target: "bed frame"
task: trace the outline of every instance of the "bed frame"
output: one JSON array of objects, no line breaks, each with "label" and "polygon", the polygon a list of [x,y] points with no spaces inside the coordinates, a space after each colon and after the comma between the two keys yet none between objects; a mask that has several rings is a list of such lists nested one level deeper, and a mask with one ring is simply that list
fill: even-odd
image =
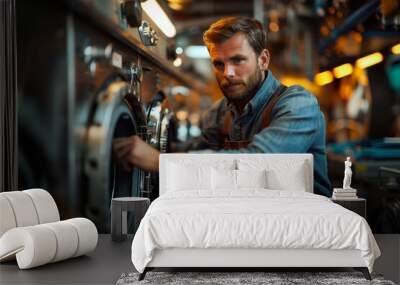
[{"label": "bed frame", "polygon": [[[210,248],[206,249],[190,248],[170,248],[168,249],[159,249],[155,250],[153,258],[149,263],[143,272],[139,276],[139,280],[143,280],[147,272],[156,268],[208,268],[212,269],[223,268],[229,268],[238,271],[244,271],[256,268],[261,269],[272,268],[352,268],[362,272],[367,281],[372,279],[359,250],[341,250],[319,249],[280,249],[226,248]],[[211,164],[213,160],[218,159],[216,154],[161,154],[160,159],[160,195],[166,191],[165,186],[168,178],[166,174],[169,161],[175,161],[185,156],[192,159],[208,160]],[[309,178],[310,183],[305,191],[313,193],[313,158],[311,154],[250,154],[251,157],[275,160],[278,159],[289,159],[304,160],[309,165],[307,173],[305,173]],[[242,158],[244,154],[224,154],[224,159],[233,159]],[[219,160],[222,154],[218,154]]]},{"label": "bed frame", "polygon": [[148,271],[158,268],[231,268],[237,271],[246,271],[246,269],[263,268],[340,268],[348,267],[362,272],[367,281],[372,279],[359,250],[336,250],[314,249],[239,249],[235,248],[217,249],[170,248],[171,249],[156,250],[152,260],[145,269],[139,276],[139,280],[143,279]]}]

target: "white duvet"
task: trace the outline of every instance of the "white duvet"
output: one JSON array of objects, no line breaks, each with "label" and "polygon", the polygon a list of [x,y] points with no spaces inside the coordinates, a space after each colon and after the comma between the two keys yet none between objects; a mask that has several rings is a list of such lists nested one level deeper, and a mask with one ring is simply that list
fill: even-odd
[{"label": "white duvet", "polygon": [[367,267],[372,271],[374,260],[380,256],[380,251],[365,219],[322,196],[304,192],[251,189],[232,192],[218,190],[217,193],[193,191],[172,192],[163,195],[154,201],[141,222],[132,244],[132,261],[136,269],[141,273],[152,258],[155,249],[176,248],[260,248],[343,249],[359,249]]}]

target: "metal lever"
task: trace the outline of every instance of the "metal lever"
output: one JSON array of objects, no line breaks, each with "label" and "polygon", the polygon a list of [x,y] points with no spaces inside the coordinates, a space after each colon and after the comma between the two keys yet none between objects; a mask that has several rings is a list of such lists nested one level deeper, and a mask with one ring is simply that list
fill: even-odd
[{"label": "metal lever", "polygon": [[155,30],[151,27],[149,23],[145,21],[143,21],[141,25],[138,30],[139,30],[139,34],[142,41],[145,46],[156,46],[158,41],[158,37]]},{"label": "metal lever", "polygon": [[140,102],[140,95],[139,97],[140,92],[139,88],[143,77],[143,73],[140,58],[139,57],[137,63],[132,62],[130,67],[123,70],[124,74],[130,78],[131,93],[135,94]]}]

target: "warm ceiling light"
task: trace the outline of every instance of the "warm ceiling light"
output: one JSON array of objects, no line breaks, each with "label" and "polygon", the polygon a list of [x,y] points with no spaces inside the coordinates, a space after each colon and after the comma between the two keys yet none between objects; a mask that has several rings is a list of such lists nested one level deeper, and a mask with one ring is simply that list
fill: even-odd
[{"label": "warm ceiling light", "polygon": [[351,74],[353,71],[353,67],[350,63],[346,63],[346,64],[341,65],[334,68],[333,71],[335,77],[337,78],[341,78]]},{"label": "warm ceiling light", "polygon": [[315,80],[316,84],[320,85],[321,86],[331,83],[333,80],[333,76],[331,72],[329,71],[326,71],[319,73],[315,75]]},{"label": "warm ceiling light", "polygon": [[269,24],[269,28],[271,32],[278,32],[279,30],[279,26],[276,22],[272,22]]},{"label": "warm ceiling light", "polygon": [[400,43],[395,45],[391,48],[391,52],[394,54],[400,54]]},{"label": "warm ceiling light", "polygon": [[379,52],[377,52],[361,58],[356,61],[356,65],[358,69],[359,68],[363,69],[369,67],[378,63],[382,61],[383,59],[383,55]]},{"label": "warm ceiling light", "polygon": [[182,65],[182,59],[178,57],[179,58],[177,58],[173,61],[173,65],[177,67],[178,67]]},{"label": "warm ceiling light", "polygon": [[176,35],[176,31],[175,27],[167,15],[161,7],[156,0],[147,0],[141,4],[143,9],[146,13],[152,20],[160,29],[166,36],[171,38],[175,36]]},{"label": "warm ceiling light", "polygon": [[183,9],[184,8],[182,4],[178,3],[170,3],[168,4],[171,9],[179,11]]},{"label": "warm ceiling light", "polygon": [[189,46],[186,48],[185,49],[185,53],[188,57],[193,58],[199,58],[201,59],[206,58],[210,58],[210,55],[206,46],[202,45],[198,45],[200,46]]},{"label": "warm ceiling light", "polygon": [[188,112],[184,110],[181,110],[176,112],[176,117],[177,117],[179,121],[185,121],[189,116]]}]

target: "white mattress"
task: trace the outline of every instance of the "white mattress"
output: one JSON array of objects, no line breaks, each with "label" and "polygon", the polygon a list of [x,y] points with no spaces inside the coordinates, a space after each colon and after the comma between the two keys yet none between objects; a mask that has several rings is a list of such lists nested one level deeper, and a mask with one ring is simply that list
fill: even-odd
[{"label": "white mattress", "polygon": [[141,222],[132,244],[132,261],[136,269],[141,273],[152,258],[156,249],[179,248],[222,248],[317,249],[355,249],[360,251],[367,267],[372,271],[374,261],[380,254],[379,248],[365,219],[322,196],[304,192],[268,190],[262,189],[248,189],[237,191],[224,191],[216,193],[210,193],[195,191],[172,192],[164,194],[153,202],[145,216]]}]

